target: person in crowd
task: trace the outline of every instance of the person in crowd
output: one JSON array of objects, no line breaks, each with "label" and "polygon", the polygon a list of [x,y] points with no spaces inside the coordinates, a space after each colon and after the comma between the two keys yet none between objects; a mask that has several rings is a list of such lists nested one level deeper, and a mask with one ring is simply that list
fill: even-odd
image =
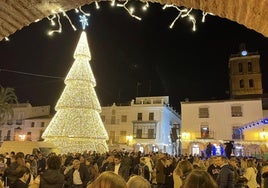
[{"label": "person in crowd", "polygon": [[254,163],[253,159],[247,159],[247,166],[245,170],[244,176],[247,180],[247,184],[249,188],[257,188],[258,186],[256,179],[257,175],[257,170]]},{"label": "person in crowd", "polygon": [[173,159],[171,158],[167,158],[164,164],[164,168],[165,180],[165,187],[168,188],[172,188],[174,186],[173,175],[174,168]]},{"label": "person in crowd", "polygon": [[99,175],[98,165],[97,164],[92,157],[88,157],[85,161],[85,167],[86,167],[88,171],[90,176],[90,180],[89,181],[91,182],[95,180]]},{"label": "person in crowd", "polygon": [[74,159],[76,160],[73,160],[73,168],[69,170],[65,177],[67,181],[68,188],[85,188],[90,180],[90,176],[88,171],[86,167],[82,165],[81,167],[80,162],[78,159]]},{"label": "person in crowd", "polygon": [[228,159],[226,157],[222,156],[218,156],[217,159],[217,163],[221,168],[221,169],[218,175],[217,180],[216,180],[219,187],[220,188],[233,188],[234,186],[234,171],[233,167],[231,167],[228,163]]},{"label": "person in crowd", "polygon": [[140,163],[135,166],[134,169],[134,174],[141,176],[147,180],[148,182],[150,178],[150,173],[149,168],[146,164],[146,161],[144,157],[141,157],[140,159]]},{"label": "person in crowd", "polygon": [[261,172],[262,179],[263,179],[262,183],[262,187],[264,188],[268,188],[268,163],[267,163],[263,164],[263,166]]},{"label": "person in crowd", "polygon": [[65,181],[64,175],[62,173],[61,174],[59,170],[61,166],[61,159],[59,156],[55,155],[52,155],[47,158],[47,168],[43,173],[36,177],[35,182],[35,183],[39,185],[39,188],[63,188]]},{"label": "person in crowd", "polygon": [[111,171],[106,171],[102,173],[94,180],[94,181],[87,186],[87,188],[127,188],[126,181],[119,175]]},{"label": "person in crowd", "polygon": [[42,153],[40,152],[36,155],[38,156],[37,165],[37,175],[38,175],[42,174],[45,170],[46,166],[46,160]]},{"label": "person in crowd", "polygon": [[218,186],[214,179],[213,179],[207,171],[199,169],[194,169],[194,170],[190,172],[190,173],[187,177],[182,188],[218,188]]},{"label": "person in crowd", "polygon": [[241,182],[240,173],[239,175],[240,171],[238,164],[238,159],[237,161],[236,157],[232,157],[229,159],[229,163],[232,168],[233,166],[234,174],[234,179],[235,185],[238,181]]},{"label": "person in crowd", "polygon": [[11,156],[11,164],[5,169],[4,173],[5,183],[11,188],[15,181],[19,178],[21,169],[25,166],[25,156],[23,152],[20,152],[16,153],[14,160],[15,159],[13,162],[13,156]]},{"label": "person in crowd", "polygon": [[126,166],[122,165],[121,160],[122,159],[120,154],[115,154],[114,156],[113,163],[110,163],[107,167],[107,171],[112,171],[117,174],[124,178],[125,181],[127,181],[129,177],[129,170],[128,166]]},{"label": "person in crowd", "polygon": [[38,176],[37,175],[37,162],[34,155],[30,155],[29,158],[28,163],[29,161],[30,166],[30,170],[34,177]]},{"label": "person in crowd", "polygon": [[209,142],[206,148],[206,154],[207,158],[210,158],[212,151],[212,144]]},{"label": "person in crowd", "polygon": [[17,177],[18,177],[15,181],[10,187],[11,188],[28,188],[28,184],[27,180],[29,179],[30,173],[30,169],[25,166],[21,166],[21,167],[18,173]]},{"label": "person in crowd", "polygon": [[127,188],[151,188],[151,186],[148,180],[147,180],[141,176],[137,175],[133,175],[135,176],[131,176],[128,181],[127,184]]},{"label": "person in crowd", "polygon": [[207,171],[212,177],[216,182],[216,180],[218,175],[220,171],[220,168],[217,163],[217,157],[213,156],[215,157],[210,158],[211,164],[208,166]]},{"label": "person in crowd", "polygon": [[100,166],[99,171],[101,173],[108,170],[106,169],[113,164],[114,156],[112,155],[107,155],[105,160],[102,161],[102,165]]},{"label": "person in crowd", "polygon": [[165,182],[164,166],[165,162],[165,157],[166,157],[163,153],[159,153],[159,157],[156,163],[156,167],[155,165],[156,171],[156,176],[157,188],[164,188]]},{"label": "person in crowd", "polygon": [[189,163],[191,162],[187,160],[183,160],[179,162],[176,167],[173,173],[174,188],[180,188],[183,184],[185,180],[188,175],[193,169],[193,167],[192,163]]}]

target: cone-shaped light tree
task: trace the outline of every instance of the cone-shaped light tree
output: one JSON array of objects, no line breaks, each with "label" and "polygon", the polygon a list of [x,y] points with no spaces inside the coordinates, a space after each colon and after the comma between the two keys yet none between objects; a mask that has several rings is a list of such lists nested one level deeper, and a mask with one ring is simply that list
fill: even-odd
[{"label": "cone-shaped light tree", "polygon": [[42,136],[45,140],[45,142],[52,142],[61,153],[74,152],[95,151],[99,153],[103,153],[109,151],[105,140],[108,140],[107,132],[100,117],[101,107],[94,88],[97,85],[89,62],[91,60],[91,56],[85,31],[82,31],[81,35],[74,54],[74,58],[75,60],[65,80],[65,87],[55,107],[56,113],[47,127]]}]

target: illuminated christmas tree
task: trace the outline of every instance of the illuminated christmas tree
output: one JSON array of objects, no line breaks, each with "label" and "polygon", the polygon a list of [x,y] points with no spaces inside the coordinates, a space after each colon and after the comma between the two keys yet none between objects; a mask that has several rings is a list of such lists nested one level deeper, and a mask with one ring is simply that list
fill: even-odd
[{"label": "illuminated christmas tree", "polygon": [[91,56],[87,40],[86,32],[82,31],[80,38],[73,56],[75,60],[65,80],[66,87],[64,89],[55,107],[56,113],[49,124],[42,136],[45,140],[45,142],[52,142],[61,153],[74,152],[95,151],[101,153],[108,151],[108,147],[106,141],[108,138],[107,132],[100,117],[101,107],[94,88],[97,85],[89,62],[91,60]]}]

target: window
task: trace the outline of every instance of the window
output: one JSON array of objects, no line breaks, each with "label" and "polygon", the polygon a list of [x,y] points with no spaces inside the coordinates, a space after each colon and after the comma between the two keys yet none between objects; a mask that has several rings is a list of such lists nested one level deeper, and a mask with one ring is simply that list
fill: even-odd
[{"label": "window", "polygon": [[149,121],[153,121],[154,119],[154,114],[155,113],[151,112],[149,114]]},{"label": "window", "polygon": [[242,107],[240,106],[231,106],[231,113],[232,117],[241,117],[242,115]]},{"label": "window", "polygon": [[31,122],[31,127],[34,127],[35,126],[35,122]]},{"label": "window", "polygon": [[142,121],[142,113],[138,113],[137,115],[137,119],[138,121]]},{"label": "window", "polygon": [[2,141],[2,130],[0,130],[0,141]]},{"label": "window", "polygon": [[121,118],[121,122],[127,122],[127,115],[122,115]]},{"label": "window", "polygon": [[240,87],[240,88],[244,88],[244,80],[243,79],[239,81]]},{"label": "window", "polygon": [[31,132],[27,132],[27,134],[25,140],[27,141],[31,141]]},{"label": "window", "polygon": [[239,62],[238,67],[240,73],[243,72],[243,66],[241,62],[240,64]]},{"label": "window", "polygon": [[209,114],[208,107],[200,107],[199,110],[199,118],[209,118]]},{"label": "window", "polygon": [[244,136],[243,135],[242,131],[239,130],[239,126],[233,126],[232,129],[233,134],[232,135],[232,139],[243,139]]},{"label": "window", "polygon": [[41,127],[45,127],[45,123],[43,122],[41,122]]},{"label": "window", "polygon": [[119,143],[126,143],[127,142],[126,137],[126,131],[120,131]]},{"label": "window", "polygon": [[252,88],[254,87],[254,80],[253,79],[249,79],[249,87]]},{"label": "window", "polygon": [[109,134],[109,140],[110,144],[116,143],[115,142],[115,131],[110,131]]},{"label": "window", "polygon": [[150,139],[154,139],[155,137],[154,129],[148,129],[148,138]]},{"label": "window", "polygon": [[136,138],[142,138],[142,129],[137,129],[136,136]]},{"label": "window", "polygon": [[111,118],[111,124],[115,124],[116,122],[116,118],[117,117],[113,116]]},{"label": "window", "polygon": [[115,115],[116,111],[114,110],[112,110],[112,115]]},{"label": "window", "polygon": [[248,62],[248,72],[252,72],[252,63],[250,62]]},{"label": "window", "polygon": [[104,121],[105,123],[106,118],[103,114],[101,117],[103,123]]},{"label": "window", "polygon": [[208,125],[201,125],[200,130],[201,128],[201,138],[209,138],[209,129]]}]

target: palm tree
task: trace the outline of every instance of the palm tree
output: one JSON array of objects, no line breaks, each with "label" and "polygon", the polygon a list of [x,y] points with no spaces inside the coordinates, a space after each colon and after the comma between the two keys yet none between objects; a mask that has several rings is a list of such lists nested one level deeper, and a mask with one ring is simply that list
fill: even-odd
[{"label": "palm tree", "polygon": [[14,112],[12,107],[11,104],[18,103],[18,100],[16,95],[15,94],[15,89],[9,87],[5,88],[0,85],[0,124],[6,123],[5,122],[5,121],[8,117],[12,117],[13,119]]}]

